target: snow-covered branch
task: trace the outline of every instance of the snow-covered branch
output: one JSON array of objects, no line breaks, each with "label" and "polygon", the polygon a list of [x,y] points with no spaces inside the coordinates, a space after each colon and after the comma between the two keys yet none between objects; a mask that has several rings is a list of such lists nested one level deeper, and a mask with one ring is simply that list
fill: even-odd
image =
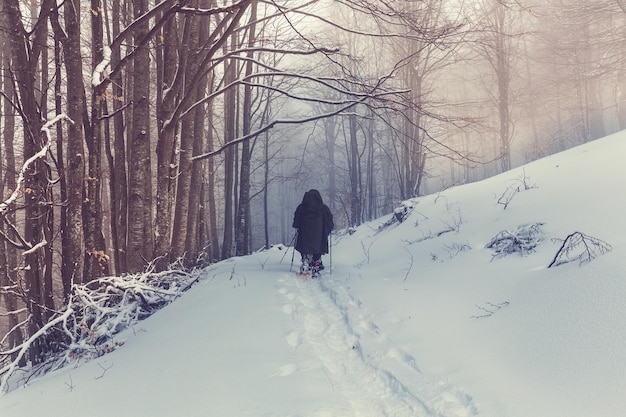
[{"label": "snow-covered branch", "polygon": [[49,330],[58,324],[66,320],[73,312],[69,307],[62,315],[52,320],[45,325],[34,334],[25,342],[19,346],[4,352],[0,352],[0,356],[8,356],[17,353],[16,358],[6,366],[0,369],[0,375],[2,375],[2,379],[0,379],[0,392],[6,391],[8,379],[12,376],[13,372],[18,368],[19,364],[26,353],[34,342],[41,337],[47,334]]},{"label": "snow-covered branch", "polygon": [[[123,341],[114,340],[114,336],[157,311],[177,298],[201,277],[201,270],[181,270],[177,264],[169,270],[157,273],[149,272],[121,277],[108,277],[95,280],[83,285],[74,285],[69,301],[64,309],[26,341],[21,344],[0,352],[0,363],[5,363],[0,369],[0,392],[7,391],[12,375],[20,368],[19,364],[31,347],[40,344],[50,343],[50,347],[44,351],[45,359],[38,368],[26,371],[28,378],[51,371],[73,362],[90,360],[110,352],[123,345]],[[16,326],[25,326],[31,317]]]},{"label": "snow-covered branch", "polygon": [[91,82],[92,86],[96,87],[102,83],[105,78],[105,69],[109,66],[111,59],[111,49],[106,46],[103,49],[103,59],[94,69]]},{"label": "snow-covered branch", "polygon": [[493,258],[500,258],[514,253],[518,253],[523,256],[531,252],[535,251],[536,247],[541,243],[543,235],[542,228],[543,224],[542,222],[519,226],[514,232],[506,230],[499,232],[485,247],[494,250]]},{"label": "snow-covered branch", "polygon": [[190,7],[182,7],[177,10],[181,13],[203,15],[211,15],[227,13],[232,13],[237,10],[243,7],[247,7],[251,0],[242,0],[237,3],[233,4],[229,6],[217,7],[207,9]]},{"label": "snow-covered branch", "polygon": [[46,142],[38,152],[25,161],[18,175],[16,188],[7,199],[0,203],[0,215],[4,215],[11,204],[15,202],[22,193],[22,189],[24,184],[26,171],[36,160],[44,158],[52,145],[52,138],[50,128],[55,124],[63,120],[66,120],[73,124],[73,122],[66,114],[61,114],[44,124],[41,130],[44,132],[46,138]]},{"label": "snow-covered branch", "polygon": [[32,253],[36,252],[39,249],[47,245],[48,243],[45,239],[40,242],[39,242],[34,245],[29,249],[23,252],[22,255],[25,256]]},{"label": "snow-covered branch", "polygon": [[548,268],[554,267],[574,261],[578,261],[579,265],[586,264],[598,256],[609,252],[613,249],[611,245],[599,239],[580,232],[574,232],[566,237],[554,258],[548,266]]}]

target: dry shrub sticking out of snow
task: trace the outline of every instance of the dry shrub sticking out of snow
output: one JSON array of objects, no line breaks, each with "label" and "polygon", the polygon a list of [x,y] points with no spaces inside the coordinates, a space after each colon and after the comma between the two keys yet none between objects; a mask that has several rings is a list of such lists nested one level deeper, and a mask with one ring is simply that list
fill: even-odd
[{"label": "dry shrub sticking out of snow", "polygon": [[534,251],[542,239],[542,234],[541,227],[544,223],[535,223],[528,225],[523,225],[519,227],[513,232],[506,230],[499,232],[486,246],[486,248],[492,249],[494,253],[493,258],[503,257],[511,254],[518,253],[522,256],[530,252]]},{"label": "dry shrub sticking out of snow", "polygon": [[580,265],[589,262],[600,255],[612,251],[612,246],[604,241],[580,232],[574,232],[566,237],[557,253],[552,261],[548,266],[550,268],[574,261],[578,261]]}]

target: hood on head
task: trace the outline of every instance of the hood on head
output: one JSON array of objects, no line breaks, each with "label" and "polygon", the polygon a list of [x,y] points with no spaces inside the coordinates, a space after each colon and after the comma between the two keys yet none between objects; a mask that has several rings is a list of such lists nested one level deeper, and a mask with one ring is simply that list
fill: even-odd
[{"label": "hood on head", "polygon": [[308,205],[308,206],[317,208],[322,206],[323,205],[323,201],[321,195],[318,190],[313,189],[308,191],[304,194],[303,200],[303,204]]}]

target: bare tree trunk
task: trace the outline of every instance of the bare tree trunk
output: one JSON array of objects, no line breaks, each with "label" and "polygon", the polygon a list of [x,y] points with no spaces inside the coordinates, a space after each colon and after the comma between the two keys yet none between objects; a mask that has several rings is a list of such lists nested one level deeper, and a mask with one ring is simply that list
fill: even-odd
[{"label": "bare tree trunk", "polygon": [[349,162],[350,192],[350,226],[358,226],[361,222],[361,211],[362,211],[360,194],[361,194],[359,153],[357,137],[357,130],[356,115],[353,113],[348,116],[349,120],[349,130],[350,140],[349,145],[350,153]]},{"label": "bare tree trunk", "polygon": [[[189,261],[195,262],[201,253],[209,242],[207,225],[210,221],[206,215],[206,210],[201,210],[206,202],[206,189],[203,185],[203,180],[206,169],[206,161],[201,161],[192,162],[188,213],[186,226],[187,232],[185,246],[185,252]],[[207,115],[207,105],[203,104],[197,107],[193,112],[194,122],[193,145],[192,156],[201,155],[206,149],[205,130]],[[208,16],[199,17],[198,42],[199,48],[208,41],[211,33],[211,21]],[[204,73],[194,87],[196,91],[195,99],[201,99],[207,91],[209,77]],[[199,0],[198,4],[201,9],[208,9],[214,0]],[[202,254],[210,263],[211,258],[207,253]],[[194,190],[203,190],[203,193],[192,191]],[[198,62],[198,70],[203,71]]]},{"label": "bare tree trunk", "polygon": [[377,217],[377,179],[375,175],[375,166],[374,159],[375,155],[374,140],[374,119],[372,116],[369,121],[369,125],[366,134],[367,141],[366,145],[367,147],[367,173],[366,177],[367,191],[367,214],[365,220],[367,221],[372,220]]},{"label": "bare tree trunk", "polygon": [[[248,210],[250,190],[250,165],[251,153],[249,141],[244,141],[242,145],[239,185],[239,194],[236,219],[235,224],[235,254],[238,256],[246,255],[248,252],[248,236],[247,232],[249,223]],[[245,118],[246,118],[245,103],[244,105],[244,130],[246,125]],[[244,94],[244,103],[245,101],[245,92]]]},{"label": "bare tree trunk", "polygon": [[336,178],[337,174],[336,171],[335,150],[338,132],[338,125],[335,118],[329,118],[323,120],[326,143],[326,148],[328,155],[328,162],[329,166],[328,173],[328,190],[329,200],[328,205],[332,212],[334,209],[337,198],[336,191]]},{"label": "bare tree trunk", "polygon": [[[127,263],[129,272],[141,272],[153,257],[153,243],[151,193],[150,122],[150,79],[146,75],[144,70],[135,70],[132,77],[133,88],[132,93],[133,104],[132,115],[132,130],[129,148],[129,190],[128,209],[129,225],[128,230]],[[149,49],[143,45],[135,55],[134,61],[135,69],[147,69],[150,65]],[[134,42],[138,44],[147,36],[149,28],[147,20],[136,26],[133,35]],[[135,20],[143,15],[148,9],[148,0],[137,0],[133,2]]]},{"label": "bare tree trunk", "polygon": [[[225,150],[224,173],[224,233],[221,258],[226,259],[232,256],[233,234],[233,201],[234,169],[235,150],[232,146]],[[237,91],[235,87],[231,87],[225,94],[224,99],[224,139],[226,143],[230,142],[235,139],[236,121],[236,95]],[[236,75],[236,61],[228,59],[225,62],[225,84],[228,85],[235,81]]]},{"label": "bare tree trunk", "polygon": [[62,42],[67,82],[67,115],[73,122],[68,126],[66,175],[67,189],[66,224],[63,225],[67,246],[67,257],[64,265],[67,269],[62,272],[66,286],[83,282],[84,248],[83,231],[83,215],[82,211],[85,173],[84,149],[83,144],[85,139],[84,130],[86,104],[85,92],[83,82],[82,61],[80,47],[80,24],[79,19],[80,5],[78,0],[72,0],[65,3],[64,17],[65,21],[65,31],[60,26],[57,13],[52,19],[56,37]]},{"label": "bare tree trunk", "polygon": [[166,91],[161,100],[157,100],[159,131],[159,137],[157,147],[157,178],[156,205],[156,225],[155,254],[158,269],[163,269],[169,261],[171,245],[172,212],[175,195],[176,161],[175,151],[176,141],[175,136],[177,124],[172,118],[178,99],[178,95],[182,81],[178,52],[181,48],[177,33],[178,29],[176,19],[168,19],[163,28],[162,62],[157,63],[162,81]]},{"label": "bare tree trunk", "polygon": [[[127,251],[126,247],[127,239],[128,187],[127,183],[126,154],[126,147],[124,123],[124,114],[121,110],[125,97],[122,85],[122,73],[113,76],[112,88],[113,102],[113,121],[114,127],[113,132],[113,144],[114,158],[111,170],[110,190],[111,200],[111,223],[113,246],[115,253],[115,261],[116,273],[121,274],[127,272]],[[114,38],[120,34],[120,20],[116,17],[121,16],[120,0],[112,0],[112,32]],[[113,67],[117,66],[121,59],[120,49],[116,48],[112,51],[111,62]]]},{"label": "bare tree trunk", "polygon": [[[11,53],[13,57],[12,66],[22,107],[22,117],[24,133],[23,157],[25,161],[34,156],[41,149],[44,138],[41,129],[43,125],[42,116],[38,107],[36,78],[35,73],[41,57],[41,49],[46,45],[45,32],[41,30],[45,24],[37,25],[33,35],[32,44],[26,36],[28,32],[24,28],[18,0],[6,0],[2,3]],[[31,164],[24,177],[24,187],[30,191],[24,195],[25,207],[24,240],[32,249],[25,252],[24,262],[27,267],[24,272],[25,286],[27,294],[27,305],[30,315],[28,326],[28,334],[33,335],[43,326],[46,314],[43,309],[47,302],[43,292],[41,250],[35,249],[36,245],[43,243],[43,233],[45,214],[41,207],[47,207],[46,192],[49,183],[46,177],[47,170],[42,160],[38,159]],[[30,359],[34,364],[42,361],[46,343],[42,340],[33,344],[29,351]],[[54,5],[54,0],[45,0],[41,8],[40,22],[45,23]]]},{"label": "bare tree trunk", "polygon": [[[170,261],[173,261],[184,256],[188,230],[188,220],[191,188],[192,160],[194,145],[195,122],[194,113],[188,114],[181,119],[180,147],[176,191],[175,210],[173,224],[173,229],[177,231],[172,237]],[[200,21],[199,16],[187,16],[183,38],[183,46],[185,50],[180,52],[187,55],[186,63],[184,67],[185,75],[185,98],[182,108],[186,110],[195,102],[200,92],[197,85],[193,84],[195,76],[198,72],[200,63],[198,54]]]},{"label": "bare tree trunk", "polygon": [[505,6],[499,3],[495,6],[494,15],[494,53],[495,57],[492,57],[495,67],[494,69],[497,81],[498,91],[499,134],[502,172],[507,171],[511,168],[511,152],[510,145],[511,141],[510,126],[511,122],[510,111],[510,80],[511,76],[510,53],[510,42],[509,37],[506,33],[505,18]]},{"label": "bare tree trunk", "polygon": [[[202,200],[203,193],[194,191],[202,189],[203,179],[203,174],[205,170],[206,161],[203,160],[192,163],[191,170],[191,180],[189,198],[189,204],[186,229],[187,233],[185,247],[185,252],[190,261],[194,261],[203,249],[206,244],[206,240],[202,238],[203,232],[205,230],[203,209],[201,210],[205,200]],[[194,110],[194,130],[193,155],[198,155],[204,153],[205,145],[204,132],[206,115],[205,106],[200,106]],[[206,77],[203,78],[197,87],[200,92],[206,91],[207,84]]]},{"label": "bare tree trunk", "polygon": [[[9,100],[14,100],[15,96],[12,76],[10,72],[11,64],[10,45],[4,34],[0,32],[0,51],[2,67],[0,71],[0,89],[6,96],[0,98],[2,104],[2,112],[5,117],[1,132],[3,141],[0,145],[0,166],[6,169],[0,168],[0,195],[4,196],[6,191],[16,189],[14,144],[15,136],[15,110]],[[8,329],[16,329],[11,332],[7,341],[9,349],[22,343],[22,332],[17,328],[18,322],[18,315],[10,312],[18,311],[18,299],[16,293],[19,278],[17,274],[18,256],[16,248],[6,243],[4,239],[0,239],[0,287],[6,290],[0,292],[6,309],[8,313],[7,319]],[[6,213],[7,219],[11,224],[15,224],[15,213]],[[3,221],[0,225],[0,231],[5,232]],[[0,16],[0,24],[5,25],[4,20]]]},{"label": "bare tree trunk", "polygon": [[[63,290],[63,296],[64,300],[68,300],[70,295],[74,273],[71,242],[68,225],[68,207],[66,206],[61,208],[60,213],[59,231],[61,238],[61,278]],[[68,202],[68,177],[66,167],[65,147],[67,142],[64,138],[64,132],[62,124],[57,124],[56,129],[56,149],[57,167],[59,174],[59,187],[60,197],[62,202]],[[55,113],[59,114],[63,113],[63,108],[62,99],[65,95],[62,88],[62,82],[64,78],[62,75],[62,49],[61,42],[55,35],[54,45],[55,61],[54,93]]]},{"label": "bare tree trunk", "polygon": [[270,171],[269,162],[269,132],[265,132],[264,137],[264,143],[263,172],[264,178],[263,201],[264,234],[265,247],[269,248],[270,244],[269,229],[269,199],[269,175]]},{"label": "bare tree trunk", "polygon": [[[239,256],[247,254],[249,250],[248,233],[250,218],[249,219],[250,189],[251,149],[250,142],[247,140],[242,143],[242,154],[240,176],[240,186],[239,203],[237,213],[237,220],[235,225],[236,235],[236,254]],[[248,48],[250,48],[247,57],[245,76],[252,74],[254,54],[252,50],[255,44],[257,11],[257,1],[253,0],[251,4],[250,21],[251,22],[248,35]],[[250,84],[244,85],[243,110],[242,119],[244,136],[251,132],[252,116],[252,89]]]},{"label": "bare tree trunk", "polygon": [[[52,316],[54,309],[53,282],[53,250],[55,230],[54,213],[54,208],[51,204],[41,209],[44,216],[42,224],[43,228],[42,233],[47,244],[42,247],[42,258],[43,274],[42,278],[43,286],[43,297],[45,305],[44,317],[46,321]],[[46,39],[46,44],[41,51],[41,60],[39,73],[40,79],[38,98],[40,105],[40,111],[42,115],[48,115],[48,102],[47,93],[49,89],[49,81],[48,66],[49,58],[47,40],[49,36],[48,24],[43,26],[39,35],[40,39]],[[46,201],[53,201],[52,188],[52,184],[49,183],[44,191]],[[50,165],[46,164],[45,166],[47,179],[52,177]],[[35,4],[32,4],[33,10],[32,14],[35,18],[37,14]]]},{"label": "bare tree trunk", "polygon": [[[540,149],[541,149],[541,145],[537,125],[537,109],[539,108],[536,97],[538,96],[534,92],[534,86],[532,73],[530,67],[530,59],[528,51],[528,45],[527,38],[525,35],[522,39],[523,55],[526,76],[528,84],[528,91],[530,91],[529,116],[530,118],[533,148],[534,159],[544,156]],[[464,179],[467,181],[467,174]]]},{"label": "bare tree trunk", "polygon": [[[207,183],[207,205],[209,224],[209,230],[208,234],[210,241],[209,245],[210,261],[215,261],[220,259],[219,230],[217,221],[216,186],[216,168],[214,158],[209,158],[206,169]],[[207,151],[211,153],[214,149],[214,136],[213,127],[214,121],[213,104],[209,101],[207,119],[209,128],[207,134]]]},{"label": "bare tree trunk", "polygon": [[[101,120],[106,99],[105,92],[97,88],[93,93],[91,99],[91,125],[85,122],[87,144],[89,152],[88,180],[85,187],[87,196],[83,210],[85,241],[84,281],[88,282],[102,276],[109,275],[110,271],[107,251],[103,231],[102,170],[102,133],[103,125]],[[91,0],[92,58],[92,71],[98,65],[103,58],[103,35],[102,4],[101,0]]]}]

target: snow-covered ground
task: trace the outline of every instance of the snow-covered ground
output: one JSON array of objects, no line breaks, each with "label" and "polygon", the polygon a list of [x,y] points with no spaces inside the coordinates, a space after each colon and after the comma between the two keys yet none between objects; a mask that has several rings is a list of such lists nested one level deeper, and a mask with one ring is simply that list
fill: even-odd
[{"label": "snow-covered ground", "polygon": [[[59,370],[0,396],[1,417],[53,416],[108,417],[260,416],[389,417],[439,416],[530,417],[614,417],[626,415],[626,200],[626,133],[621,133],[538,161],[482,182],[461,186],[415,200],[406,221],[380,228],[392,215],[359,227],[353,235],[334,236],[331,272],[329,255],[324,258],[327,268],[320,280],[303,280],[290,271],[292,252],[282,247],[216,264],[206,269],[205,277],[177,301],[117,337],[126,343],[117,351],[84,364]],[[594,254],[598,243],[611,250],[580,266],[578,260],[548,269],[565,238],[578,231],[586,238],[568,254],[576,258],[586,243]],[[537,248],[522,257],[517,253],[497,258],[486,245],[505,230]]]}]

